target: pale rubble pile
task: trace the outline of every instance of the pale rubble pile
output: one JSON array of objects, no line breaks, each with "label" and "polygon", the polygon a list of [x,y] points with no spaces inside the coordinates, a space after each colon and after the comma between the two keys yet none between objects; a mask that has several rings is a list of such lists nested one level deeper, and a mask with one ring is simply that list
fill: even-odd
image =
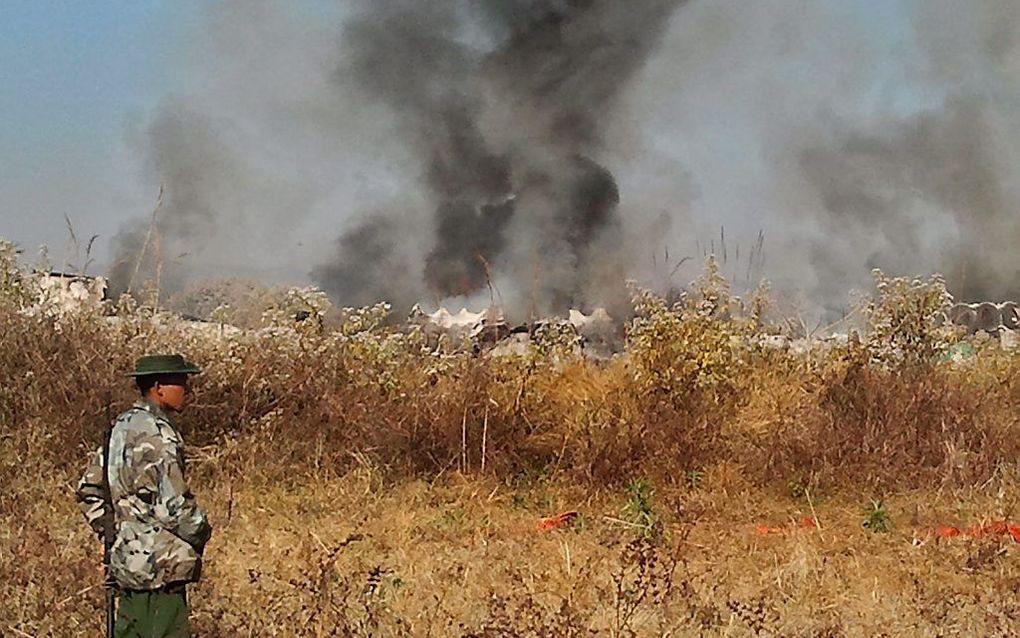
[{"label": "pale rubble pile", "polygon": [[23,310],[25,314],[31,316],[43,316],[62,317],[95,309],[101,306],[106,299],[107,283],[104,277],[93,277],[80,274],[73,274],[52,271],[48,272],[35,272],[33,278],[37,298],[36,303]]}]

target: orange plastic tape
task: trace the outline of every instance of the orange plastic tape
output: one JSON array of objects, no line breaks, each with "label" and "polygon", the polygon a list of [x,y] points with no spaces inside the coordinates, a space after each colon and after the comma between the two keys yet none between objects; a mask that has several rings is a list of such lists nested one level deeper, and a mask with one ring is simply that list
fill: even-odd
[{"label": "orange plastic tape", "polygon": [[[795,528],[792,524],[788,527],[775,527],[764,524],[758,524],[755,528],[756,534],[763,536],[787,533]],[[818,526],[813,517],[809,516],[803,516],[797,523],[796,527],[803,529],[817,529]]]},{"label": "orange plastic tape", "polygon": [[1000,521],[982,526],[974,526],[963,529],[951,526],[940,526],[936,528],[935,533],[936,537],[941,538],[952,538],[960,536],[979,539],[989,535],[1009,535],[1015,542],[1020,542],[1020,525]]},{"label": "orange plastic tape", "polygon": [[562,528],[571,524],[580,514],[575,511],[570,511],[559,514],[555,516],[540,519],[538,525],[539,531],[547,531]]}]

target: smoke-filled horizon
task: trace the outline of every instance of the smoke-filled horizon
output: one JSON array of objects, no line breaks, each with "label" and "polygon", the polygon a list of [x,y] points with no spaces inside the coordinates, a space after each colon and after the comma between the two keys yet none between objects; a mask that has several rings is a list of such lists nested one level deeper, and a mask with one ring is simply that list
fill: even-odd
[{"label": "smoke-filled horizon", "polygon": [[[872,267],[902,276],[943,272],[958,299],[1002,299],[1020,295],[1011,247],[1020,236],[1020,164],[1016,163],[1020,139],[1020,6],[1003,0],[903,2],[864,11],[829,2],[668,0],[503,0],[426,2],[379,0],[345,5],[334,13],[304,13],[280,4],[225,2],[210,10],[193,43],[194,64],[209,68],[194,92],[169,98],[149,122],[133,131],[131,144],[145,160],[149,182],[164,184],[165,198],[157,215],[165,287],[174,288],[192,279],[274,272],[320,285],[344,306],[390,301],[402,312],[415,302],[459,301],[480,306],[494,293],[507,306],[541,313],[624,304],[627,278],[664,290],[695,278],[704,252],[725,256],[724,272],[746,288],[763,276],[810,308],[837,313],[852,288],[867,286]],[[113,275],[122,287],[130,275],[149,220],[141,215],[117,235]]]}]

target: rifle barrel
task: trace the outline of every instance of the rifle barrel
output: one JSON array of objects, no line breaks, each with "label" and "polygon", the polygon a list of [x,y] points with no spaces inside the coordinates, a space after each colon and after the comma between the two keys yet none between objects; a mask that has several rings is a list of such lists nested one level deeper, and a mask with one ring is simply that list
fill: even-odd
[{"label": "rifle barrel", "polygon": [[106,638],[114,638],[116,617],[116,583],[110,570],[111,552],[114,541],[115,531],[115,516],[110,488],[109,475],[110,443],[113,426],[113,421],[111,413],[111,397],[109,391],[106,396],[105,409],[106,426],[104,432],[102,455],[102,480],[104,503],[103,539],[104,543],[104,572],[106,596]]}]

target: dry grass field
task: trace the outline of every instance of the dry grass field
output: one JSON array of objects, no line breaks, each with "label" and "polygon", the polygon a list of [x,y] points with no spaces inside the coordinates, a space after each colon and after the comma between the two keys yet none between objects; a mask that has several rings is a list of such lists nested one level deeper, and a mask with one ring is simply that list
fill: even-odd
[{"label": "dry grass field", "polygon": [[[1019,521],[1020,449],[1018,364],[1015,355],[978,341],[975,356],[954,363],[941,356],[957,336],[938,319],[947,302],[941,282],[879,279],[876,296],[861,314],[865,329],[847,342],[801,354],[761,346],[759,337],[784,330],[766,319],[764,294],[732,314],[726,285],[711,271],[675,306],[637,290],[626,355],[603,364],[577,360],[564,334],[543,334],[525,356],[494,358],[428,351],[416,333],[399,333],[381,324],[382,308],[341,311],[336,322],[288,324],[286,307],[266,314],[264,329],[226,333],[210,323],[200,328],[131,301],[61,316],[35,304],[32,282],[4,248],[0,282],[0,636],[95,636],[101,632],[100,548],[75,507],[72,493],[88,452],[100,442],[108,396],[114,411],[131,403],[132,389],[120,374],[142,352],[180,350],[205,367],[180,426],[189,447],[191,482],[215,524],[203,581],[191,590],[194,624],[200,636],[973,636],[1018,634],[1020,577],[1016,540],[992,523]],[[579,514],[560,528],[539,530],[539,520],[564,512]],[[949,529],[985,525],[987,533],[952,536]]]}]

